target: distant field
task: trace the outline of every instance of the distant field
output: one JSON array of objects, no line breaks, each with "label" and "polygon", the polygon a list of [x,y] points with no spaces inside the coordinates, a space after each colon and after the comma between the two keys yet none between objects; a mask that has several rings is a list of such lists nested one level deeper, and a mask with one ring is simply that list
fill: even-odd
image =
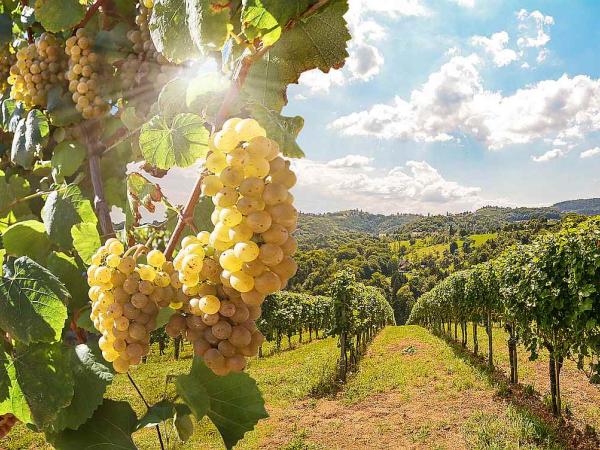
[{"label": "distant field", "polygon": [[[450,243],[436,244],[428,245],[427,240],[425,239],[416,239],[412,246],[409,240],[401,240],[390,243],[391,249],[396,252],[400,251],[400,247],[405,247],[407,256],[421,257],[436,253],[438,254],[449,249]],[[495,238],[498,233],[488,233],[484,234],[474,234],[467,237],[472,241],[472,246],[475,248],[479,247],[489,240]],[[462,251],[462,246],[465,240],[463,239],[459,239],[455,241],[459,247],[459,251]]]}]

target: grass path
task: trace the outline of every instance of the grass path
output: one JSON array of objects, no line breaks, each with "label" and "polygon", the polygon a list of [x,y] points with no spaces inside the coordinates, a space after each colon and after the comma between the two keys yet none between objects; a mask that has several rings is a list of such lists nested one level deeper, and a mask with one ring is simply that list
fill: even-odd
[{"label": "grass path", "polygon": [[554,449],[563,448],[555,431],[527,410],[504,400],[487,374],[457,355],[455,349],[445,341],[416,326],[387,327],[373,342],[357,373],[335,398],[303,401],[296,404],[274,428],[275,432],[261,442],[260,448],[309,449],[409,449],[413,448],[446,449],[478,448],[503,449]]}]

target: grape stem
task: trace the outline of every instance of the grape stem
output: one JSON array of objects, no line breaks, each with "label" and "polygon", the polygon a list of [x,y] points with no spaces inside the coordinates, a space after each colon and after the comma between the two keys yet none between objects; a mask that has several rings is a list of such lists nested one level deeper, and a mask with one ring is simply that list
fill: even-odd
[{"label": "grape stem", "polygon": [[85,15],[81,22],[74,27],[73,30],[73,35],[74,35],[77,29],[85,27],[86,24],[90,21],[93,16],[99,9],[99,8],[105,4],[107,0],[96,0],[96,2],[87,10]]},{"label": "grape stem", "polygon": [[[143,395],[141,391],[135,382],[133,378],[129,372],[127,372],[127,376],[132,385],[137,392],[141,399],[144,404],[148,410],[150,409],[150,405],[149,404]],[[156,428],[161,450],[165,450],[164,443],[162,437],[161,430],[160,432],[160,427],[157,423]]]}]

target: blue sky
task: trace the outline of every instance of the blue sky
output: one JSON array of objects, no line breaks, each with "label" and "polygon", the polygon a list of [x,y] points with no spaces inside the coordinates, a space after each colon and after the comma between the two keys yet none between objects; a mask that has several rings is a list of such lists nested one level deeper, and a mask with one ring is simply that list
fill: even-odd
[{"label": "blue sky", "polygon": [[574,1],[392,0],[350,0],[351,8],[346,17],[351,26],[350,57],[344,69],[327,74],[315,73],[304,74],[299,85],[290,87],[285,115],[302,114],[306,122],[299,140],[308,158],[294,162],[300,180],[294,192],[301,211],[319,212],[355,208],[377,212],[442,212],[472,210],[485,204],[520,205],[547,205],[561,200],[600,196],[600,26],[600,1]]}]

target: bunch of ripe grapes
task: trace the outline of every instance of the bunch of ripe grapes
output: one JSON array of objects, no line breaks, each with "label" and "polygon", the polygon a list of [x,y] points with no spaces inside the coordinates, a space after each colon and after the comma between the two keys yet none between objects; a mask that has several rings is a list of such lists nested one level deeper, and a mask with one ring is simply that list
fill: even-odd
[{"label": "bunch of ripe grapes", "polygon": [[66,73],[66,77],[69,82],[68,88],[72,95],[72,99],[75,105],[76,110],[81,114],[84,119],[91,119],[100,117],[104,115],[108,112],[109,106],[99,93],[101,83],[100,76],[101,65],[99,55],[93,51],[93,39],[85,29],[81,28],[77,30],[76,35],[71,37],[66,40],[65,53],[69,56],[68,69]]},{"label": "bunch of ripe grapes", "polygon": [[175,77],[179,69],[176,65],[171,64],[161,53],[157,51],[151,39],[148,22],[153,6],[153,0],[145,0],[139,4],[135,21],[138,29],[130,30],[126,36],[133,45],[133,52],[126,58],[121,67],[122,76],[121,77],[123,89],[128,93],[128,97],[133,98],[142,95],[148,91],[153,91],[159,89],[170,80]]},{"label": "bunch of ripe grapes", "polygon": [[160,308],[168,306],[176,299],[178,294],[171,284],[171,278],[174,271],[172,264],[166,260],[161,252],[153,251],[148,254],[148,264],[138,264],[134,256],[124,255],[124,245],[119,241],[113,238],[107,241],[105,245],[99,248],[93,257],[92,264],[88,269],[89,296],[92,302],[91,318],[96,329],[102,334],[99,343],[104,358],[113,364],[115,371],[119,373],[127,372],[130,366],[138,365],[149,350],[150,333],[156,328],[156,318]]},{"label": "bunch of ripe grapes", "polygon": [[14,415],[9,413],[10,414],[0,415],[0,439],[4,437],[9,433],[16,423],[18,419]]},{"label": "bunch of ripe grapes", "polygon": [[298,245],[292,234],[295,230],[298,216],[289,190],[297,182],[289,162],[282,157],[278,144],[267,138],[265,130],[253,119],[234,118],[226,121],[221,130],[211,136],[201,188],[203,196],[212,198],[215,208],[212,216],[213,232],[205,231],[183,238],[180,251],[170,263],[161,252],[154,250],[147,255],[147,265],[140,265],[132,256],[123,256],[124,248],[119,241],[112,239],[97,251],[88,272],[93,323],[103,335],[100,342],[104,357],[113,363],[116,371],[124,372],[148,353],[149,334],[153,329],[159,308],[169,306],[175,311],[165,329],[171,337],[182,336],[193,344],[195,355],[202,358],[214,374],[221,375],[244,370],[248,358],[256,355],[264,340],[255,322],[261,316],[261,305],[267,296],[283,288],[298,269],[293,257]]},{"label": "bunch of ripe grapes", "polygon": [[53,35],[49,33],[43,33],[35,42],[18,50],[16,54],[16,62],[11,66],[8,81],[12,86],[11,93],[11,98],[18,101],[22,101],[27,108],[38,106],[46,108],[47,104],[47,96],[50,89],[57,84],[64,81],[67,62],[59,40]]}]

